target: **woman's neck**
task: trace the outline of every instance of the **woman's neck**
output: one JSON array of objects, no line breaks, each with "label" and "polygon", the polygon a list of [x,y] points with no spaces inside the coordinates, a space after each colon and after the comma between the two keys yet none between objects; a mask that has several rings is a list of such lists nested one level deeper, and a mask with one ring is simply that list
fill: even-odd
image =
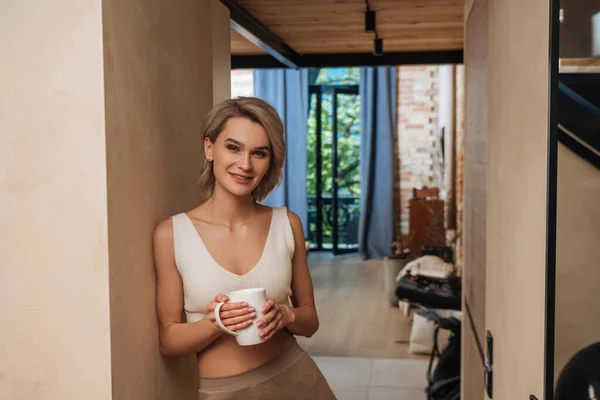
[{"label": "woman's neck", "polygon": [[210,212],[211,220],[231,226],[245,223],[256,211],[257,207],[255,202],[251,195],[240,197],[232,194],[217,184],[212,195],[205,204]]}]

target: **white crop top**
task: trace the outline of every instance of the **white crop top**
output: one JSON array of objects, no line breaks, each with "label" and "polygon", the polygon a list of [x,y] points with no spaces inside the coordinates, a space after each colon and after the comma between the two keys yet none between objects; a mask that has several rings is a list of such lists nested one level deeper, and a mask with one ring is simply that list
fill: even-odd
[{"label": "white crop top", "polygon": [[289,297],[291,296],[292,260],[294,253],[294,238],[286,208],[273,208],[272,220],[266,243],[261,257],[257,264],[246,275],[238,275],[227,270],[218,264],[209,252],[189,217],[184,213],[172,216],[174,236],[174,249],[176,265],[183,282],[184,306],[187,322],[195,322],[200,320],[208,314],[207,307],[217,294],[249,288],[260,287],[266,289],[267,298],[271,298],[280,304],[289,304]]}]

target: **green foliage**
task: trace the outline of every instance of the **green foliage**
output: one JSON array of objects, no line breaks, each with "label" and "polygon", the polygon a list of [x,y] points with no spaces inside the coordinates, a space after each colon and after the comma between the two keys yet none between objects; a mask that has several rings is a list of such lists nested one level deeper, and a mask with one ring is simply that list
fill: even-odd
[{"label": "green foliage", "polygon": [[317,85],[358,85],[360,78],[360,72],[359,68],[328,68],[326,69],[311,69],[309,72],[309,81],[313,84],[312,82]]},{"label": "green foliage", "polygon": [[[337,134],[338,140],[338,179],[339,195],[356,195],[360,194],[359,173],[360,127],[360,103],[359,96],[353,95],[338,94],[338,130]],[[333,99],[331,94],[322,94],[322,111],[321,116],[322,132],[321,155],[323,164],[322,169],[322,193],[332,193],[332,175],[333,171],[332,158],[333,135],[332,130],[333,119],[332,114]],[[308,136],[307,140],[308,152],[308,159],[307,182],[309,195],[316,195],[316,147],[317,131],[316,109],[317,95],[311,95],[311,106],[308,123]]]},{"label": "green foliage", "polygon": [[[360,142],[360,99],[358,95],[338,94],[337,105],[338,187],[338,197],[358,196],[360,192],[360,166],[359,162]],[[331,195],[333,181],[332,148],[334,137],[332,130],[333,126],[333,95],[325,92],[322,96],[321,124],[322,130],[321,139],[322,175],[322,192],[324,196]],[[307,153],[307,188],[309,197],[317,195],[316,180],[316,160],[317,120],[316,110],[317,102],[317,94],[312,94],[310,98],[310,108],[308,122]],[[309,80],[318,85],[357,85],[359,80],[359,68],[337,68],[334,69],[309,70]],[[324,242],[331,242],[330,224],[326,222],[323,228],[323,236]],[[313,233],[316,228],[313,223],[309,228]],[[324,214],[330,210],[323,210]]]}]

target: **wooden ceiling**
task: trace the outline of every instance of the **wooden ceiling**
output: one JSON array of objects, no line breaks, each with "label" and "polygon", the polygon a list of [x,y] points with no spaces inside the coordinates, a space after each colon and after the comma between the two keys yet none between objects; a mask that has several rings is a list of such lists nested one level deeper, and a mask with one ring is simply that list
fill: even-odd
[{"label": "wooden ceiling", "polygon": [[[365,32],[364,25],[365,0],[242,0],[238,2],[255,17],[296,51],[301,54],[368,53],[373,51],[374,33]],[[463,22],[464,0],[369,0],[370,9],[376,11],[378,37],[383,38],[383,52],[463,50]],[[265,54],[265,52],[232,30],[231,35],[231,47],[232,55],[250,55]]]}]

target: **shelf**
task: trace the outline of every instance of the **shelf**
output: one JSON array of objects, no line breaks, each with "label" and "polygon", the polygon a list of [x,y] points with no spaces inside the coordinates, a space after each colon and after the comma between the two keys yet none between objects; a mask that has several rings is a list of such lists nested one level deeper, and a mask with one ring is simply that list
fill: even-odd
[{"label": "shelf", "polygon": [[559,61],[559,73],[600,73],[600,58],[561,58]]}]

